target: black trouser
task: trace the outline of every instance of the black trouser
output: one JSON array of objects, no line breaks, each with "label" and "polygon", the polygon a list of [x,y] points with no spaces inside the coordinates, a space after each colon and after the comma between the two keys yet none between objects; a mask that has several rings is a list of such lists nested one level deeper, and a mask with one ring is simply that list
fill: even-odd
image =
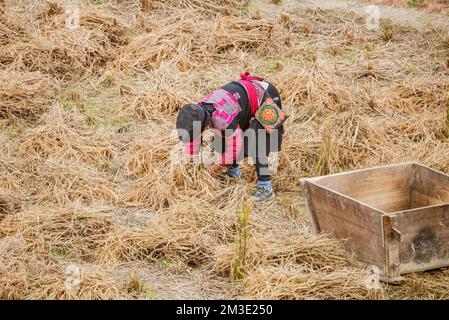
[{"label": "black trouser", "polygon": [[[255,161],[256,171],[258,179],[258,181],[270,181],[271,177],[269,170],[268,161],[267,157],[257,157],[253,160]],[[235,160],[232,165],[232,167],[237,168],[238,168],[238,164]]]},{"label": "black trouser", "polygon": [[[273,132],[269,135],[256,119],[254,120],[244,132],[244,143],[243,152],[238,156],[236,161],[233,162],[233,167],[238,167],[238,161],[246,157],[251,157],[255,163],[257,175],[259,181],[270,181],[271,175],[269,171],[268,161],[268,157],[271,152],[279,152],[281,147],[283,128],[280,129],[277,133]],[[213,146],[214,150],[221,153],[226,149],[224,137],[215,135]],[[251,129],[252,131],[255,134],[251,134]],[[273,138],[273,143],[270,142]]]}]

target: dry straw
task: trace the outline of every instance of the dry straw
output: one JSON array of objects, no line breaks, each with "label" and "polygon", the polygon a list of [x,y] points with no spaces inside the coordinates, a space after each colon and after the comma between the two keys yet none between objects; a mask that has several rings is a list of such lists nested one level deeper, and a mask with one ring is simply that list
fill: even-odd
[{"label": "dry straw", "polygon": [[120,48],[116,60],[117,67],[127,72],[136,71],[149,71],[157,69],[164,62],[170,61],[178,66],[179,71],[185,72],[198,67],[204,67],[212,61],[234,60],[239,58],[245,52],[253,52],[260,56],[265,56],[274,52],[285,54],[284,44],[292,36],[282,31],[282,27],[271,20],[250,20],[232,16],[213,19],[199,15],[194,11],[176,11],[167,18],[151,21],[155,26],[153,31],[136,36],[127,45]]},{"label": "dry straw", "polygon": [[39,72],[18,72],[11,70],[0,70],[0,119],[16,120],[15,119],[35,120],[47,110],[54,99],[54,91],[57,87],[56,82],[49,77]]},{"label": "dry straw", "polygon": [[[297,180],[302,177],[406,160],[417,160],[448,173],[449,166],[447,114],[448,108],[447,44],[438,32],[404,29],[392,22],[390,41],[381,31],[366,32],[364,21],[355,15],[315,9],[281,13],[276,11],[246,14],[247,3],[233,0],[213,1],[108,1],[98,6],[83,0],[80,4],[80,29],[67,30],[63,6],[38,1],[6,7],[0,13],[0,234],[0,297],[10,299],[84,299],[148,298],[144,290],[154,284],[140,281],[133,269],[152,263],[181,267],[163,269],[174,282],[201,270],[209,286],[224,288],[224,296],[234,298],[317,299],[372,299],[447,298],[448,270],[408,275],[403,286],[386,286],[374,291],[366,287],[367,272],[345,252],[341,243],[324,235],[315,237],[310,234]],[[181,152],[181,145],[173,132],[176,114],[183,103],[198,101],[209,91],[234,79],[245,69],[269,78],[279,89],[288,118],[278,170],[272,179],[278,198],[266,205],[243,210],[256,179],[253,167],[243,164],[244,181],[210,177],[207,166],[173,161]],[[83,278],[79,290],[71,291],[65,287],[67,265],[78,265]],[[194,298],[201,295],[179,285],[179,296]],[[218,156],[210,153],[208,137],[205,141],[206,157]],[[164,290],[165,283],[154,286]]]},{"label": "dry straw", "polygon": [[86,118],[78,115],[69,113],[57,105],[52,107],[41,119],[42,123],[41,126],[28,130],[24,135],[20,136],[21,143],[19,149],[19,153],[29,156],[33,155],[46,158],[54,156],[84,161],[93,164],[100,164],[108,162],[114,156],[115,150],[109,139],[104,136],[98,135],[93,129],[89,127]]}]

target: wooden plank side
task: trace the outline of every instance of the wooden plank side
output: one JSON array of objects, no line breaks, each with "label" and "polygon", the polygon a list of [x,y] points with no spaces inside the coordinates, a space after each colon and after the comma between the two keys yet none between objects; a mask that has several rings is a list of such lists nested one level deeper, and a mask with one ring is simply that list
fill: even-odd
[{"label": "wooden plank side", "polygon": [[[435,199],[434,201],[440,201],[444,203],[449,203],[449,176],[440,172],[424,166],[416,164],[413,165],[412,182],[412,195],[418,195],[423,194]],[[412,199],[412,201],[417,202],[421,200]]]},{"label": "wooden plank side", "polygon": [[411,189],[410,205],[410,209],[431,206],[441,204],[445,204],[445,202],[441,200],[434,196],[415,190]]},{"label": "wooden plank side", "polygon": [[356,171],[343,175],[328,176],[314,181],[315,183],[344,194],[385,212],[392,212],[409,209],[410,201],[410,191],[412,168],[412,164],[408,164],[395,165],[377,168]]},{"label": "wooden plank side", "polygon": [[396,213],[395,228],[399,230],[401,234],[400,255],[400,273],[412,272],[436,268],[449,265],[449,205],[444,205],[415,209]]},{"label": "wooden plank side", "polygon": [[315,215],[315,211],[311,209],[309,202],[310,196],[310,183],[307,182],[307,180],[302,180],[301,182],[304,201],[306,209],[311,226],[313,234],[317,235],[321,232],[317,217]]},{"label": "wooden plank side", "polygon": [[383,216],[384,238],[385,247],[386,263],[386,270],[383,275],[385,281],[390,282],[394,282],[402,280],[400,276],[400,242],[401,236],[400,232],[393,227],[397,218],[396,214],[388,214]]},{"label": "wooden plank side", "polygon": [[385,267],[385,260],[383,244],[382,215],[383,213],[328,189],[310,182],[306,181],[308,192],[308,206],[312,216],[314,217],[317,228],[322,232],[327,233],[338,239],[344,239],[345,247],[350,251],[354,252],[357,258],[361,261],[378,266],[383,272]]}]

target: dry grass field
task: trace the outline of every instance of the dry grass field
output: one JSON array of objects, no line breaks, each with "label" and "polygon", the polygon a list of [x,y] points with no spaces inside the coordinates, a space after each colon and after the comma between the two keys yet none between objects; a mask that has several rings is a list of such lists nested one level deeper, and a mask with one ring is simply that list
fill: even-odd
[{"label": "dry grass field", "polygon": [[[442,0],[436,13],[417,8],[382,7],[379,30],[367,30],[363,13],[327,6],[325,2],[212,0],[86,0],[72,1],[2,0],[0,8],[0,299],[211,299],[216,298],[287,299],[449,299],[449,269],[406,275],[404,284],[396,286],[383,284],[379,290],[366,288],[367,268],[344,250],[340,241],[311,234],[298,182],[300,178],[414,159],[449,174],[449,24],[445,24],[449,5]],[[279,87],[289,117],[277,174],[272,179],[278,197],[267,205],[255,206],[248,200],[256,179],[253,165],[243,164],[244,181],[211,178],[205,166],[172,162],[172,155],[181,149],[174,131],[176,113],[185,102],[199,100],[211,90],[236,78],[244,70],[268,78]],[[407,10],[428,19],[428,23],[408,24],[390,12]],[[80,16],[79,27],[66,21],[78,8]],[[80,280],[79,286],[70,286],[73,277]]]}]

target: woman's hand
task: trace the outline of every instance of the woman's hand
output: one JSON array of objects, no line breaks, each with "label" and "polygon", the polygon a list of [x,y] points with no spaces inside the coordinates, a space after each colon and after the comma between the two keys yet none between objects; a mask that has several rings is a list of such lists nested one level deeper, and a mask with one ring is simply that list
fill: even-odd
[{"label": "woman's hand", "polygon": [[210,166],[209,172],[212,177],[217,178],[220,172],[223,171],[226,167],[219,164],[214,164]]}]

